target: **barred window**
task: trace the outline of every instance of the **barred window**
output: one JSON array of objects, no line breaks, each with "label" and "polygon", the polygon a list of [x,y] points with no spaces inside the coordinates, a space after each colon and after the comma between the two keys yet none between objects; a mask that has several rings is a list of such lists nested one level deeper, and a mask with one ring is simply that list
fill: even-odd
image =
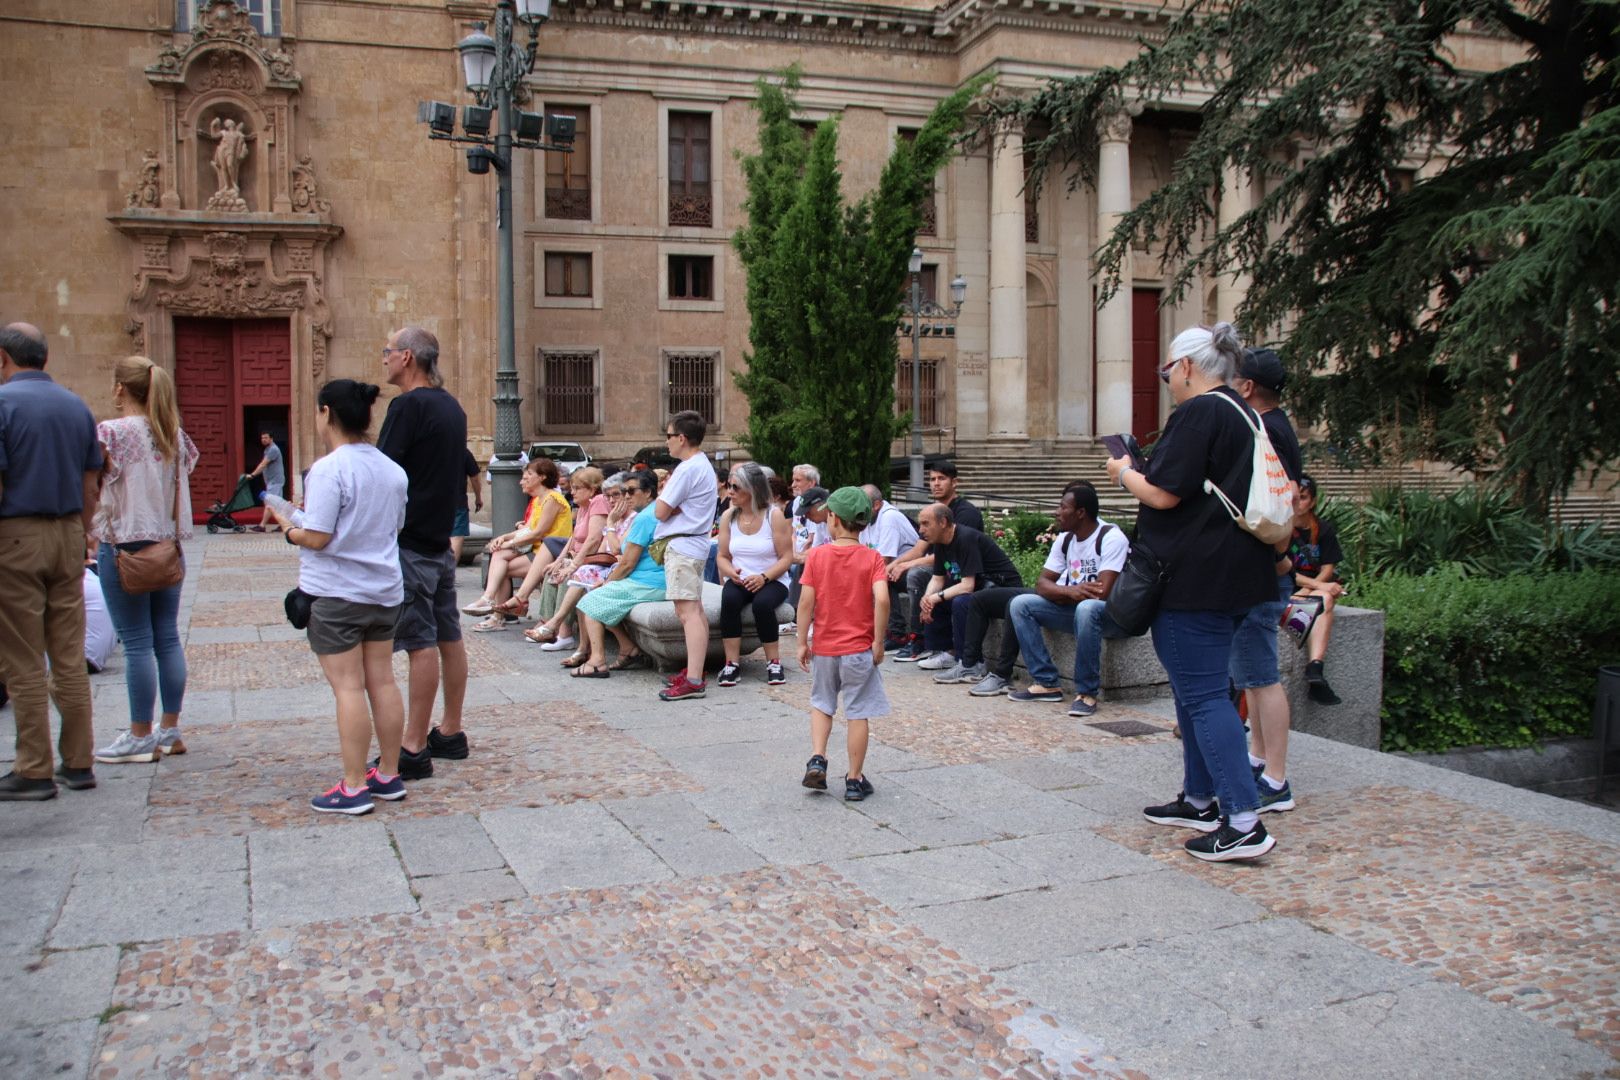
[{"label": "barred window", "polygon": [[720,364],[720,355],[713,351],[664,351],[665,379],[665,415],[688,409],[698,412],[711,427],[718,426],[718,379]]},{"label": "barred window", "polygon": [[544,217],[554,219],[590,220],[592,211],[591,192],[591,141],[590,123],[591,111],[588,105],[564,104],[546,104],[545,116],[570,115],[575,117],[575,137],[572,153],[549,151],[544,153],[546,172],[544,199]]},{"label": "barred window", "polygon": [[592,257],[591,253],[548,252],[545,257],[545,295],[549,297],[580,297],[589,298],[592,294]]},{"label": "barred window", "polygon": [[540,367],[540,428],[543,434],[567,428],[578,429],[595,429],[598,425],[598,400],[599,396],[598,351],[542,351]]},{"label": "barred window", "polygon": [[[920,363],[921,379],[921,397],[918,421],[922,427],[941,427],[943,391],[940,381],[941,365],[938,359],[923,358]],[[913,371],[912,361],[908,356],[898,360],[895,407],[896,415],[907,413],[912,409],[913,393],[912,381]]]}]

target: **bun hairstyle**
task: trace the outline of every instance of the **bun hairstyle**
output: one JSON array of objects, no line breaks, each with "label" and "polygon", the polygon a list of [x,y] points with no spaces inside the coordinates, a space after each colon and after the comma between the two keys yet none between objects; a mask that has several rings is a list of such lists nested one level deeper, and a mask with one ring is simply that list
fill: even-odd
[{"label": "bun hairstyle", "polygon": [[370,430],[373,405],[380,393],[379,386],[346,378],[332,379],[321,387],[317,399],[318,405],[326,408],[341,431],[352,438],[364,438]]},{"label": "bun hairstyle", "polygon": [[1228,383],[1234,376],[1243,354],[1243,345],[1236,329],[1230,322],[1220,322],[1211,327],[1199,326],[1182,331],[1171,343],[1170,356],[1172,360],[1189,359],[1204,374],[1219,383]]},{"label": "bun hairstyle", "polygon": [[156,445],[165,460],[173,459],[177,450],[180,422],[174,381],[169,372],[144,356],[129,356],[116,363],[114,373],[116,383],[124,388],[127,395],[145,409]]}]

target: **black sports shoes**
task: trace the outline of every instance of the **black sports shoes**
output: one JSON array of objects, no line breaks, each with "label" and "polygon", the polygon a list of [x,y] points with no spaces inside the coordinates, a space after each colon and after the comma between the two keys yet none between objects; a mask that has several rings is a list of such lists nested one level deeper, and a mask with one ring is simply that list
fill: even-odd
[{"label": "black sports shoes", "polygon": [[[403,780],[410,780],[430,778],[433,774],[432,736],[437,733],[437,728],[430,732],[429,744],[421,752],[413,753],[402,747],[400,751],[398,777]],[[380,758],[369,761],[369,768],[380,768]],[[465,755],[465,742],[463,742],[463,758]]]},{"label": "black sports shoes", "polygon": [[850,778],[846,776],[845,795],[845,801],[861,801],[874,792],[874,787],[864,776],[859,778]]},{"label": "black sports shoes", "polygon": [[817,790],[826,790],[826,778],[828,763],[825,757],[818,754],[811,757],[807,763],[802,781],[802,786]]},{"label": "black sports shoes", "polygon": [[469,746],[465,731],[447,736],[442,734],[439,728],[435,726],[430,730],[426,743],[426,751],[431,757],[449,760],[465,760],[469,755]]},{"label": "black sports shoes", "polygon": [[1255,859],[1269,852],[1275,845],[1275,839],[1269,836],[1264,826],[1257,820],[1253,827],[1246,831],[1240,831],[1232,827],[1226,818],[1221,818],[1218,829],[1187,840],[1185,847],[1189,854],[1203,861],[1233,861]]},{"label": "black sports shoes", "polygon": [[1185,793],[1179,793],[1177,799],[1167,804],[1148,806],[1143,811],[1144,817],[1152,823],[1192,828],[1207,833],[1220,828],[1222,820],[1219,813],[1217,802],[1213,801],[1201,811],[1186,800]]}]

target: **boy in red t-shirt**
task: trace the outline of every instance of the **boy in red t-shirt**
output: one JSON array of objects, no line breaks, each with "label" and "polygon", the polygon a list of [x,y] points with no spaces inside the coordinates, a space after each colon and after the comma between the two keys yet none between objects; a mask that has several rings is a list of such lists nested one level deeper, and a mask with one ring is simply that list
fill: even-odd
[{"label": "boy in red t-shirt", "polygon": [[862,771],[869,738],[869,719],[889,714],[890,708],[877,667],[883,660],[883,641],[889,613],[887,567],[881,555],[859,543],[859,532],[871,521],[872,502],[859,487],[841,487],[825,500],[833,541],[811,549],[804,565],[797,619],[800,630],[798,656],[801,669],[812,673],[811,726],[813,749],[801,784],[806,787],[825,791],[828,762],[825,755],[841,693],[847,724],[848,767],[844,798],[859,802],[875,790]]}]

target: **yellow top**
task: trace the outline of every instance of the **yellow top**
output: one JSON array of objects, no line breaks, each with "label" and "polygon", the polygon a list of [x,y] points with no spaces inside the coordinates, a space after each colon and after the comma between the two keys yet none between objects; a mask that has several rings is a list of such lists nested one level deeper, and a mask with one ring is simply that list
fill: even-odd
[{"label": "yellow top", "polygon": [[[542,539],[557,537],[565,539],[571,537],[573,530],[573,514],[571,506],[558,490],[548,489],[541,495],[531,499],[525,521],[525,528],[531,530],[537,528],[542,516],[546,500],[554,500],[558,505],[558,510],[551,527]],[[530,546],[531,553],[540,547],[540,540]]]}]

